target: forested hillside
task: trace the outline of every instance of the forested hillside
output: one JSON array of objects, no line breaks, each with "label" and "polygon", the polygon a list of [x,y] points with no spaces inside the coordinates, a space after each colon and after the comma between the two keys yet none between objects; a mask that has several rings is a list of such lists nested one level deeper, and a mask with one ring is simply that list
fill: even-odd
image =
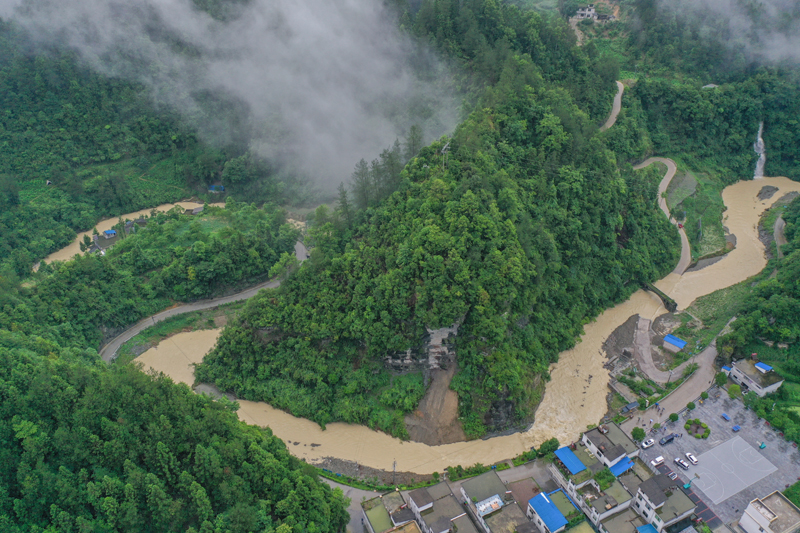
[{"label": "forested hillside", "polygon": [[[460,411],[467,435],[474,436],[528,419],[539,399],[539,384],[559,352],[573,345],[587,319],[668,271],[677,259],[677,233],[655,208],[657,172],[631,172],[597,134],[596,120],[578,105],[586,97],[599,116],[598,77],[606,62],[590,49],[576,49],[568,25],[490,1],[463,6],[458,19],[471,38],[460,43],[447,15],[458,3],[424,2],[413,26],[443,47],[460,47],[467,69],[488,85],[471,114],[450,137],[425,148],[404,169],[398,190],[379,205],[351,217],[343,201],[336,213],[318,212],[310,237],[315,248],[310,262],[278,290],[267,292],[251,301],[237,323],[226,328],[216,349],[197,370],[197,376],[248,399],[261,400],[324,424],[336,420],[366,424],[405,437],[402,417],[416,402],[399,403],[391,391],[404,385],[392,382],[382,363],[385,355],[419,349],[428,329],[460,324],[456,345],[459,369],[451,387],[459,393]],[[635,145],[636,127],[614,142]],[[557,84],[559,68],[576,74]],[[465,43],[483,43],[472,51]],[[610,103],[612,91],[602,90]],[[483,62],[489,53],[495,61]]]},{"label": "forested hillside", "polygon": [[0,330],[0,463],[0,528],[7,533],[42,531],[65,533],[81,531],[123,531],[128,532],[185,531],[194,533],[272,531],[285,533],[310,531],[338,533],[349,521],[342,493],[317,480],[315,471],[289,454],[285,445],[268,430],[245,425],[237,420],[234,404],[213,401],[163,377],[151,377],[130,366],[112,369],[89,354],[76,350],[63,350],[44,340]]}]

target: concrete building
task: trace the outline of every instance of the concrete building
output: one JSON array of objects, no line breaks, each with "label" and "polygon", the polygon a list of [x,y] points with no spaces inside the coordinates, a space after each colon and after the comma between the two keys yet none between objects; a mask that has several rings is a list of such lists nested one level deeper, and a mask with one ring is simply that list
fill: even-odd
[{"label": "concrete building", "polygon": [[422,533],[441,533],[457,531],[461,533],[479,533],[467,514],[464,506],[458,502],[447,483],[443,482],[430,487],[417,489],[409,493],[409,508],[417,519]]},{"label": "concrete building", "polygon": [[568,521],[561,511],[557,507],[555,502],[542,492],[540,494],[528,501],[528,509],[527,516],[536,527],[540,533],[558,533],[565,530],[568,523]]},{"label": "concrete building", "polygon": [[695,503],[665,474],[659,474],[646,480],[639,485],[632,507],[645,521],[653,526],[659,533],[669,526],[691,515],[696,509]]},{"label": "concrete building", "polygon": [[[618,425],[613,423],[601,425],[584,433],[580,442],[585,445],[588,451],[592,454],[604,465],[611,468],[618,464],[625,459],[630,459],[639,455],[639,448],[633,441]],[[623,464],[627,464],[630,462],[625,460]]]},{"label": "concrete building", "polygon": [[364,523],[367,530],[371,533],[383,533],[394,530],[397,526],[401,526],[414,521],[415,515],[408,507],[402,495],[398,492],[390,492],[362,503],[362,512],[364,516]]},{"label": "concrete building", "polygon": [[594,4],[589,4],[587,7],[579,8],[576,14],[576,18],[581,19],[588,19],[586,18],[592,19],[596,18],[597,14],[595,9]]},{"label": "concrete building", "polygon": [[747,533],[793,533],[800,528],[800,510],[779,491],[775,491],[765,498],[751,500],[746,508],[739,523],[739,527]]},{"label": "concrete building", "polygon": [[727,373],[730,379],[741,386],[743,394],[750,391],[754,392],[761,397],[778,390],[784,380],[778,375],[774,371],[772,367],[761,362],[755,362],[750,359],[744,359],[732,363],[731,367],[723,367],[723,372]]},{"label": "concrete building", "polygon": [[494,470],[492,470],[462,483],[461,492],[462,500],[475,521],[487,533],[492,533],[490,528],[486,521],[486,517],[498,511],[508,503],[514,503],[510,492]]}]

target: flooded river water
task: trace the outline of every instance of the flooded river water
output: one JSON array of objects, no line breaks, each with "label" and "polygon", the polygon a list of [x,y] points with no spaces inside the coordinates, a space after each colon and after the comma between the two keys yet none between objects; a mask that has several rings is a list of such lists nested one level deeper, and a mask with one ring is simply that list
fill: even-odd
[{"label": "flooded river water", "polygon": [[[326,457],[334,457],[389,471],[396,460],[398,471],[429,473],[454,465],[486,464],[512,457],[549,438],[556,437],[563,443],[575,440],[587,425],[597,423],[606,412],[608,373],[603,367],[606,358],[601,345],[617,327],[635,314],[652,319],[665,311],[656,295],[639,290],[628,300],[604,312],[593,322],[585,326],[585,332],[576,347],[560,354],[559,362],[552,367],[544,398],[536,413],[536,421],[529,431],[491,439],[434,446],[398,440],[365,427],[339,423],[329,424],[324,432],[314,422],[297,418],[259,402],[240,401],[239,417],[248,423],[269,426],[276,435],[285,441],[293,454],[312,463]],[[736,248],[721,260],[707,268],[681,275],[674,272],[656,283],[657,287],[672,297],[682,310],[698,297],[742,281],[760,272],[766,264],[763,246],[758,238],[758,222],[761,214],[786,192],[800,191],[800,184],[782,177],[735,183],[724,190],[722,196],[727,209],[723,222],[737,239]],[[216,341],[218,329],[177,334],[141,355],[137,361],[191,385],[193,380],[191,363],[200,362]],[[758,200],[757,193],[767,184],[780,189],[767,201]]]}]

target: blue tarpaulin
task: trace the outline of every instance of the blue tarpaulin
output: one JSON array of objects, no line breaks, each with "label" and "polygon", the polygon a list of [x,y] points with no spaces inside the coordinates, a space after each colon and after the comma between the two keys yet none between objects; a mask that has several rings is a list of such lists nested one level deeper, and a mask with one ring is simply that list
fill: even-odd
[{"label": "blue tarpaulin", "polygon": [[651,524],[645,524],[647,525],[640,526],[636,528],[637,533],[658,533],[658,530]]},{"label": "blue tarpaulin", "polygon": [[555,451],[555,455],[564,465],[568,469],[572,475],[574,475],[586,469],[586,467],[569,447],[565,446]]},{"label": "blue tarpaulin", "polygon": [[682,350],[686,346],[687,342],[679,338],[672,335],[666,335],[664,338],[664,342],[667,342],[677,347]]},{"label": "blue tarpaulin", "polygon": [[626,457],[626,458],[622,460],[610,467],[611,473],[616,477],[618,477],[633,467],[634,465],[633,461]]},{"label": "blue tarpaulin", "polygon": [[732,369],[730,367],[726,366],[722,366],[722,371],[726,372],[730,372]]},{"label": "blue tarpaulin", "polygon": [[760,362],[755,364],[756,368],[763,372],[768,372],[773,370],[773,367],[770,366],[762,362]]}]

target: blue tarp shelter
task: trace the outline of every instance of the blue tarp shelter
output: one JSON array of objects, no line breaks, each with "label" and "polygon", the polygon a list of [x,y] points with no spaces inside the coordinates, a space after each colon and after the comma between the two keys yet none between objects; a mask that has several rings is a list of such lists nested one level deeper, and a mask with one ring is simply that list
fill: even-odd
[{"label": "blue tarp shelter", "polygon": [[574,475],[586,469],[586,467],[569,447],[565,446],[555,451],[555,455],[564,465],[568,469],[572,475]]},{"label": "blue tarp shelter", "polygon": [[763,373],[765,373],[773,370],[773,367],[770,366],[762,362],[759,362],[754,365],[757,369]]},{"label": "blue tarp shelter", "polygon": [[552,501],[542,492],[535,497],[529,500],[529,505],[541,519],[549,531],[554,532],[567,525],[568,522]]},{"label": "blue tarp shelter", "polygon": [[687,342],[677,337],[670,334],[664,337],[664,342],[671,344],[675,346],[681,350],[686,346]]},{"label": "blue tarp shelter", "polygon": [[224,186],[220,185],[211,185],[209,188],[209,192],[224,192],[225,189]]},{"label": "blue tarp shelter", "polygon": [[610,467],[610,472],[616,477],[618,477],[630,469],[633,468],[634,464],[628,457],[622,460]]},{"label": "blue tarp shelter", "polygon": [[732,369],[730,367],[726,366],[722,366],[722,371],[728,373],[730,373]]},{"label": "blue tarp shelter", "polygon": [[647,525],[640,526],[636,528],[637,533],[658,533],[658,530],[651,524],[645,524]]}]

